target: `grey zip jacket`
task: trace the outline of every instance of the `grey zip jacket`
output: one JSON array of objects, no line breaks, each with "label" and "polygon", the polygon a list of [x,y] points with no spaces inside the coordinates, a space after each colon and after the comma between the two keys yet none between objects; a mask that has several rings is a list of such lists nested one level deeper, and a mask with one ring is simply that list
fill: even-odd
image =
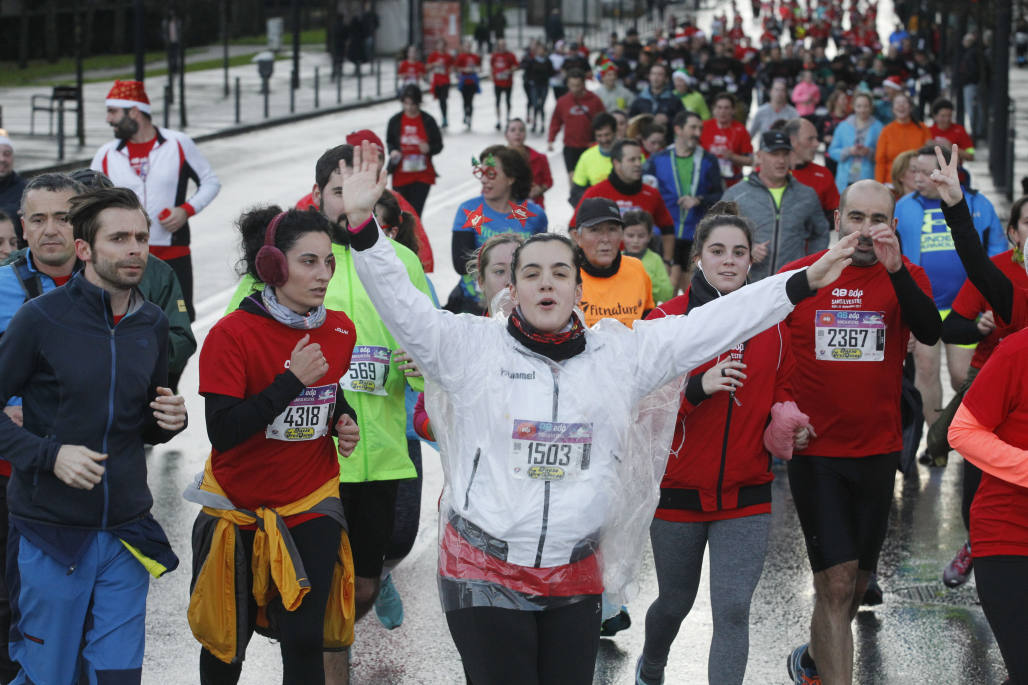
[{"label": "grey zip jacket", "polygon": [[722,200],[737,203],[743,216],[750,220],[754,228],[753,244],[768,242],[768,256],[760,262],[753,264],[749,277],[751,282],[759,280],[778,271],[781,267],[807,255],[826,249],[829,244],[829,225],[816,192],[811,188],[795,180],[790,173],[781,201],[781,208],[776,206],[770,191],[754,171],[741,181],[724,192]]}]

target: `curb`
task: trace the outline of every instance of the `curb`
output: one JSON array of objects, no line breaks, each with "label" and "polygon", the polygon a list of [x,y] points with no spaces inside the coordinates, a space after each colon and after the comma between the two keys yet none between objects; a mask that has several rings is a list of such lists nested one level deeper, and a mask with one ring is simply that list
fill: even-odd
[{"label": "curb", "polygon": [[[260,130],[370,106],[390,102],[396,99],[396,95],[390,95],[365,99],[357,102],[331,106],[285,116],[268,118],[259,122],[234,126],[198,136],[192,139],[198,143],[245,134]],[[58,172],[66,172],[89,166],[92,160],[91,156],[86,158],[68,161],[59,164],[18,171],[21,176],[28,178],[45,173]]]}]

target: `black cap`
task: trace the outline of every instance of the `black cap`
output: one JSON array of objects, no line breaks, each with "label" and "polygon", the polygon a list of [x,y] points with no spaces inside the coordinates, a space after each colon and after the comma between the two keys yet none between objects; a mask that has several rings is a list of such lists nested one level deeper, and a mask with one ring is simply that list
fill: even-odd
[{"label": "black cap", "polygon": [[772,152],[780,150],[786,150],[790,151],[793,149],[789,138],[784,132],[777,130],[771,130],[763,133],[761,137],[761,145],[759,149]]},{"label": "black cap", "polygon": [[597,197],[583,200],[576,215],[575,227],[580,228],[590,226],[607,221],[614,221],[623,226],[620,210],[615,202],[606,198]]}]

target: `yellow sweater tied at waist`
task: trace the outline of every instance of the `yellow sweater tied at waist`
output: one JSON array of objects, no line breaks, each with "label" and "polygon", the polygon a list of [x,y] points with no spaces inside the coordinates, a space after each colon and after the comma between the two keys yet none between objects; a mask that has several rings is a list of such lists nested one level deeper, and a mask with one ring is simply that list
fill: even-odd
[{"label": "yellow sweater tied at waist", "polygon": [[295,612],[310,589],[310,583],[284,518],[300,514],[315,513],[331,517],[343,527],[325,618],[324,645],[326,649],[343,649],[353,642],[354,610],[354,570],[343,510],[338,494],[338,481],[335,477],[304,498],[277,508],[260,507],[253,511],[237,508],[214,478],[210,458],[204,470],[184,492],[184,499],[203,505],[193,530],[193,578],[187,620],[196,639],[215,656],[226,663],[240,662],[245,654],[245,644],[241,644],[241,633],[246,630],[248,603],[245,566],[236,563],[243,560],[238,535],[239,526],[256,525],[251,563],[253,582],[252,593],[258,608],[257,631],[276,639],[275,628],[268,619],[267,608],[276,597],[280,597],[284,610]]}]

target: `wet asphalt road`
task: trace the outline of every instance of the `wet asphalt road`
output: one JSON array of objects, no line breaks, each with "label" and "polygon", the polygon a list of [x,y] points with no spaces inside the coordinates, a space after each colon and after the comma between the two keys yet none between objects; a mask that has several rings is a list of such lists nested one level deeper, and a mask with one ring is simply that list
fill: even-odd
[{"label": "wet asphalt road", "polygon": [[[879,570],[886,597],[883,605],[861,612],[855,624],[856,683],[1001,683],[1005,676],[998,651],[978,603],[972,580],[964,589],[948,590],[941,583],[941,570],[965,538],[959,513],[960,459],[955,455],[946,469],[927,471],[923,466],[917,478],[897,481],[893,512]],[[193,248],[197,290],[197,340],[201,345],[209,327],[221,315],[236,280],[233,269],[239,252],[233,222],[242,209],[261,202],[292,203],[312,188],[314,162],[325,148],[340,143],[350,130],[369,127],[384,135],[384,121],[397,110],[390,104],[205,144],[203,148],[224,185],[217,200],[193,221]],[[180,570],[152,583],[148,611],[144,684],[169,685],[197,682],[198,646],[185,623],[190,563],[189,532],[197,508],[181,499],[181,491],[202,466],[208,450],[194,359],[181,382],[190,413],[191,427],[171,443],[154,449],[149,459],[155,513],[182,559]],[[372,614],[359,624],[352,658],[355,683],[463,683],[462,670],[438,603],[435,581],[436,502],[443,480],[435,453],[426,447],[421,529],[414,550],[393,575],[405,603],[406,621],[397,631],[385,631]],[[772,533],[764,572],[752,603],[751,644],[746,683],[786,683],[785,659],[794,646],[806,641],[813,594],[802,538],[782,468],[775,483]],[[430,276],[442,298],[456,282],[449,255],[449,235],[457,204],[478,192],[468,161],[485,146],[497,141],[490,85],[478,100],[472,134],[451,130],[444,135],[445,149],[435,162],[442,176],[431,192],[423,219],[435,252],[436,272]],[[649,556],[643,560],[639,594],[629,606],[635,625],[601,644],[595,683],[629,683],[643,640],[642,619],[657,590]],[[696,602],[672,650],[666,683],[705,683],[711,625],[706,572]],[[281,682],[278,646],[259,636],[250,645],[241,682],[251,684]],[[546,197],[551,230],[564,230],[571,214],[559,148],[550,157],[556,184]],[[514,114],[523,113],[525,95],[516,87]],[[459,97],[450,96],[451,119],[459,121]],[[529,135],[528,145],[545,151],[545,138]],[[438,117],[437,104],[429,97],[424,108]]]}]

